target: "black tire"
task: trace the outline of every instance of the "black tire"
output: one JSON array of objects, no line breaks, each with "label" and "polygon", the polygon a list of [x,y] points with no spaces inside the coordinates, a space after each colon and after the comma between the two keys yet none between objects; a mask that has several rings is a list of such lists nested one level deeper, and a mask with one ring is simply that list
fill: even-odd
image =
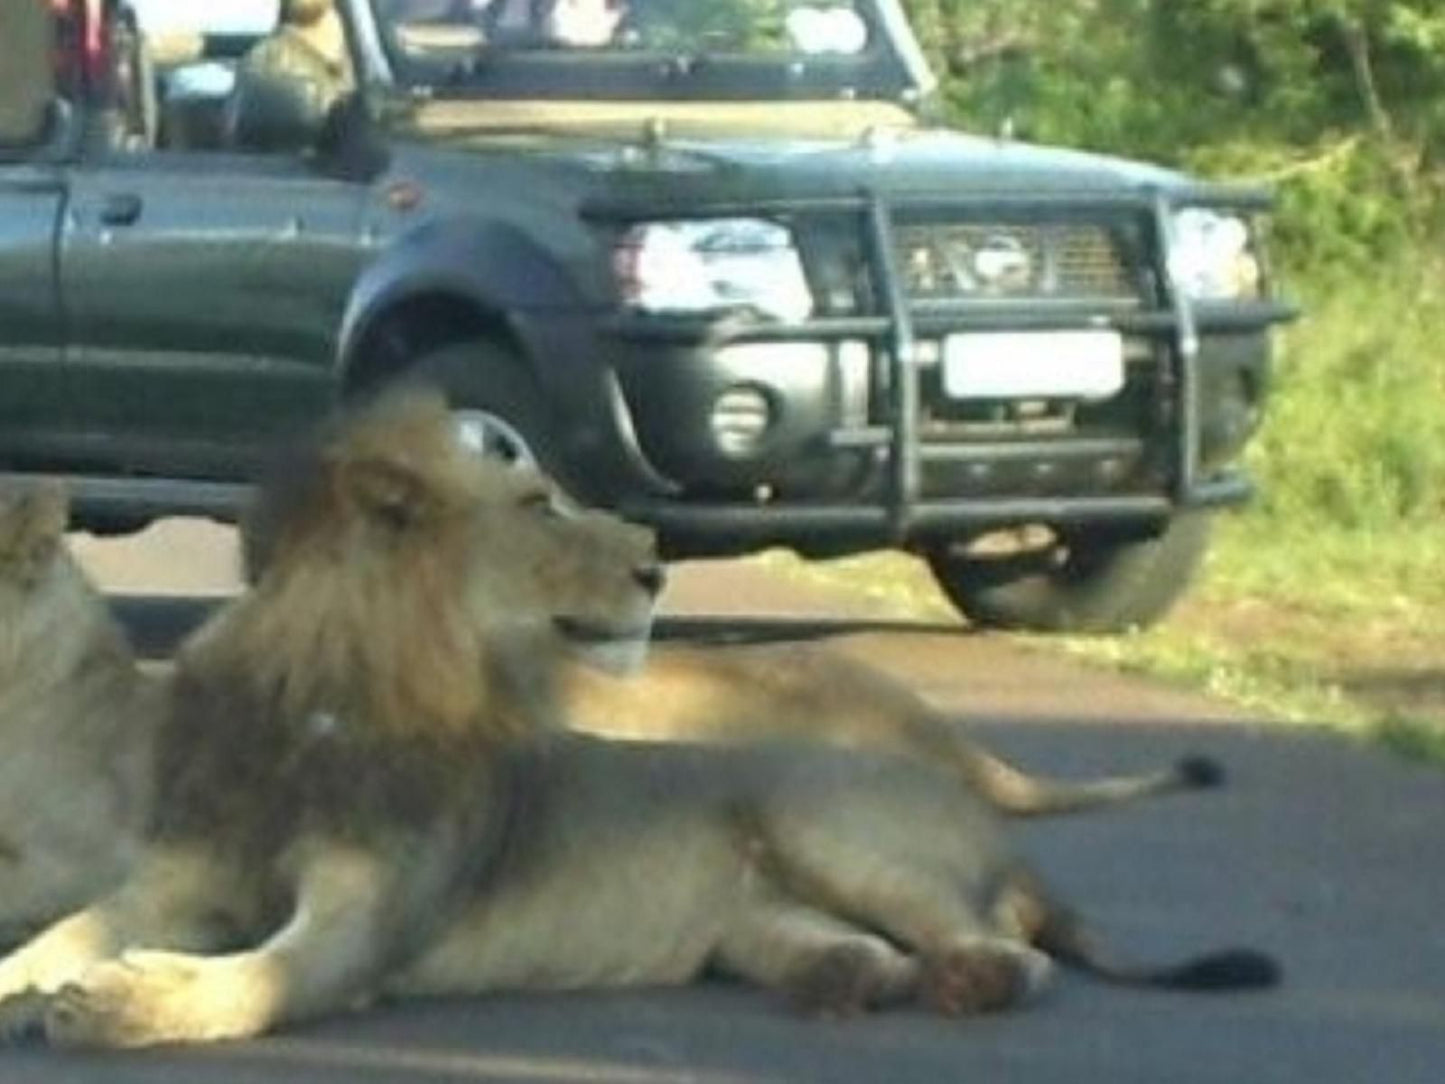
[{"label": "black tire", "polygon": [[933,575],[954,606],[973,624],[985,627],[1037,632],[1107,634],[1147,627],[1163,617],[1187,587],[1207,551],[1213,517],[1205,512],[1177,513],[1160,535],[1141,539],[1081,534],[1058,540],[1040,552],[1000,558],[972,556],[957,549],[941,548],[926,555]]},{"label": "black tire", "polygon": [[117,513],[98,514],[74,516],[70,529],[86,532],[96,537],[106,538],[133,535],[146,529],[152,521],[145,516],[127,516]]},{"label": "black tire", "polygon": [[408,372],[408,377],[434,385],[445,392],[466,434],[468,426],[478,451],[508,461],[539,467],[565,486],[566,472],[557,455],[555,427],[532,378],[515,351],[493,340],[476,340],[444,346],[419,359]]}]

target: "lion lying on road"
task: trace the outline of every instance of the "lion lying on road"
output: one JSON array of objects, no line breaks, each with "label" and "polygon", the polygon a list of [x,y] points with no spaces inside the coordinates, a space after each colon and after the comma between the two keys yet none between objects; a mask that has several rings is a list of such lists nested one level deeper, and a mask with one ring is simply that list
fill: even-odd
[{"label": "lion lying on road", "polygon": [[[140,672],[117,624],[63,544],[67,502],[62,489],[47,487],[0,503],[0,628],[9,630],[0,664],[0,944],[9,944],[114,886],[129,867],[149,806],[148,752],[162,678]],[[801,646],[693,647],[663,643],[638,674],[617,674],[568,655],[560,670],[562,710],[567,726],[616,737],[722,742],[781,736],[905,753],[947,767],[1000,811],[1024,816],[1088,808],[1212,782],[1219,776],[1209,761],[1191,757],[1170,770],[1074,783],[1031,776],[994,757],[904,686],[835,652]],[[542,566],[532,586],[537,603],[562,614],[584,601],[587,585]],[[261,504],[267,519],[274,518],[286,501],[305,499],[297,487],[288,487]],[[254,521],[245,535],[253,550],[258,532]]]},{"label": "lion lying on road", "polygon": [[0,496],[0,938],[9,944],[41,922],[88,902],[117,883],[127,869],[149,808],[147,770],[152,722],[159,703],[154,682],[141,674],[123,632],[63,544],[69,504],[62,488],[46,485]]},{"label": "lion lying on road", "polygon": [[[950,1014],[1005,1008],[1037,989],[1052,954],[1123,982],[1223,986],[1273,983],[1274,964],[1252,953],[1229,954],[1178,969],[1130,970],[1106,962],[1001,841],[993,813],[951,775],[910,759],[768,743],[728,748],[600,741],[558,729],[550,678],[564,639],[641,641],[660,581],[647,536],[606,517],[556,518],[538,479],[476,459],[459,446],[442,400],[415,394],[383,401],[321,445],[277,529],[273,561],[254,589],[223,609],[183,646],[157,744],[156,813],[137,868],[112,896],[56,924],[0,963],[0,991],[12,1029],[39,1022],[56,1044],[122,1046],[247,1036],[384,993],[416,996],[502,989],[683,982],[711,966],[790,993],[813,1007],[841,1013],[921,996]],[[537,566],[587,585],[588,611],[555,615],[534,596]]]},{"label": "lion lying on road", "polygon": [[[603,516],[557,521],[537,480],[480,465],[456,443],[441,403],[408,397],[360,418],[322,449],[321,470],[305,480],[304,511],[284,532],[274,573],[221,610],[182,646],[156,733],[151,827],[131,874],[112,895],[54,925],[0,962],[0,995],[23,995],[6,1006],[12,1027],[43,1003],[54,1039],[121,1043],[245,1034],[348,1002],[422,947],[481,870],[493,865],[514,793],[511,760],[557,727],[548,667],[563,635],[645,645],[660,577],[649,534]],[[535,594],[543,566],[554,580],[584,584],[589,606],[560,618],[542,611]],[[172,951],[168,954],[115,956],[129,945]],[[252,950],[232,955],[201,955],[239,944]]]},{"label": "lion lying on road", "polygon": [[[652,644],[644,669],[595,666],[593,657],[561,659],[558,682],[565,725],[576,730],[610,738],[719,743],[775,738],[817,741],[848,748],[870,748],[914,756],[949,769],[1000,812],[1018,816],[1047,815],[1113,806],[1149,796],[1218,785],[1224,771],[1207,757],[1190,756],[1169,767],[1139,774],[1080,780],[1051,779],[1027,773],[997,757],[971,739],[961,724],[944,716],[906,686],[835,651],[804,645],[693,646],[663,642]],[[282,470],[277,476],[282,484],[263,490],[246,515],[241,532],[243,564],[251,582],[269,562],[278,523],[288,516],[291,504],[305,497]],[[544,575],[538,586],[540,604],[564,611],[574,603],[569,584]]]}]

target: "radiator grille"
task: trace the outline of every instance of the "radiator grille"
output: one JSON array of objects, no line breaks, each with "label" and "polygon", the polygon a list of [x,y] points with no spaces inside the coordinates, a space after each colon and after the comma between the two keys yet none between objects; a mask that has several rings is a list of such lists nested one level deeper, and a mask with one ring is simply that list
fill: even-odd
[{"label": "radiator grille", "polygon": [[902,224],[895,229],[896,258],[908,296],[919,303],[970,300],[1048,298],[1140,302],[1141,281],[1125,238],[1105,225],[1086,223],[955,223]]}]

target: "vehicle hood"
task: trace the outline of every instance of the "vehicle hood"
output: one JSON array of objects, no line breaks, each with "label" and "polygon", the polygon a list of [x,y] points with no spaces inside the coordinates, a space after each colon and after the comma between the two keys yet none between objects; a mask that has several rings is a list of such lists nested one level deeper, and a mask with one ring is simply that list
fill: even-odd
[{"label": "vehicle hood", "polygon": [[476,102],[434,113],[423,126],[429,139],[458,150],[505,153],[569,164],[594,176],[613,197],[646,199],[662,189],[674,197],[705,198],[712,189],[729,199],[858,192],[861,188],[882,193],[987,193],[1094,194],[1147,187],[1176,188],[1192,183],[1185,174],[1115,157],[974,135],[916,124],[908,113],[885,103],[769,103],[755,112],[743,105],[675,115],[637,110],[594,115],[590,123],[552,124],[503,124]]}]

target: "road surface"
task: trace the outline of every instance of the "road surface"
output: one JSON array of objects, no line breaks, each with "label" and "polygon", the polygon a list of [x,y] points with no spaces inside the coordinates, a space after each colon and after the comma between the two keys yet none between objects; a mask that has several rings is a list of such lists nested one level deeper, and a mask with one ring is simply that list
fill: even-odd
[{"label": "road surface", "polygon": [[[1157,763],[1194,750],[1227,763],[1231,784],[1222,791],[1159,800],[1149,807],[1018,825],[1019,845],[1112,941],[1140,957],[1171,957],[1236,942],[1269,949],[1286,965],[1286,982],[1278,991],[1244,995],[1191,995],[1121,990],[1067,974],[1038,1004],[1010,1014],[958,1023],[907,1010],[845,1023],[799,1021],[765,994],[731,985],[601,994],[514,996],[394,1007],[321,1023],[255,1042],[208,1049],[92,1058],[61,1056],[33,1047],[0,1053],[1,1082],[491,1082],[634,1084],[810,1081],[828,1084],[976,1081],[1003,1084],[1439,1084],[1445,1070],[1445,774],[1317,733],[1260,724],[1215,702],[1108,675],[957,628],[876,622],[854,602],[802,590],[743,565],[684,568],[669,590],[664,634],[716,638],[834,638],[840,648],[900,674],[1001,750],[1032,767],[1080,775]],[[134,547],[86,546],[87,559],[116,587],[135,590],[223,591],[231,576],[226,535],[188,527]],[[194,602],[180,598],[132,601],[122,607],[144,637],[159,645],[197,617]]]}]

